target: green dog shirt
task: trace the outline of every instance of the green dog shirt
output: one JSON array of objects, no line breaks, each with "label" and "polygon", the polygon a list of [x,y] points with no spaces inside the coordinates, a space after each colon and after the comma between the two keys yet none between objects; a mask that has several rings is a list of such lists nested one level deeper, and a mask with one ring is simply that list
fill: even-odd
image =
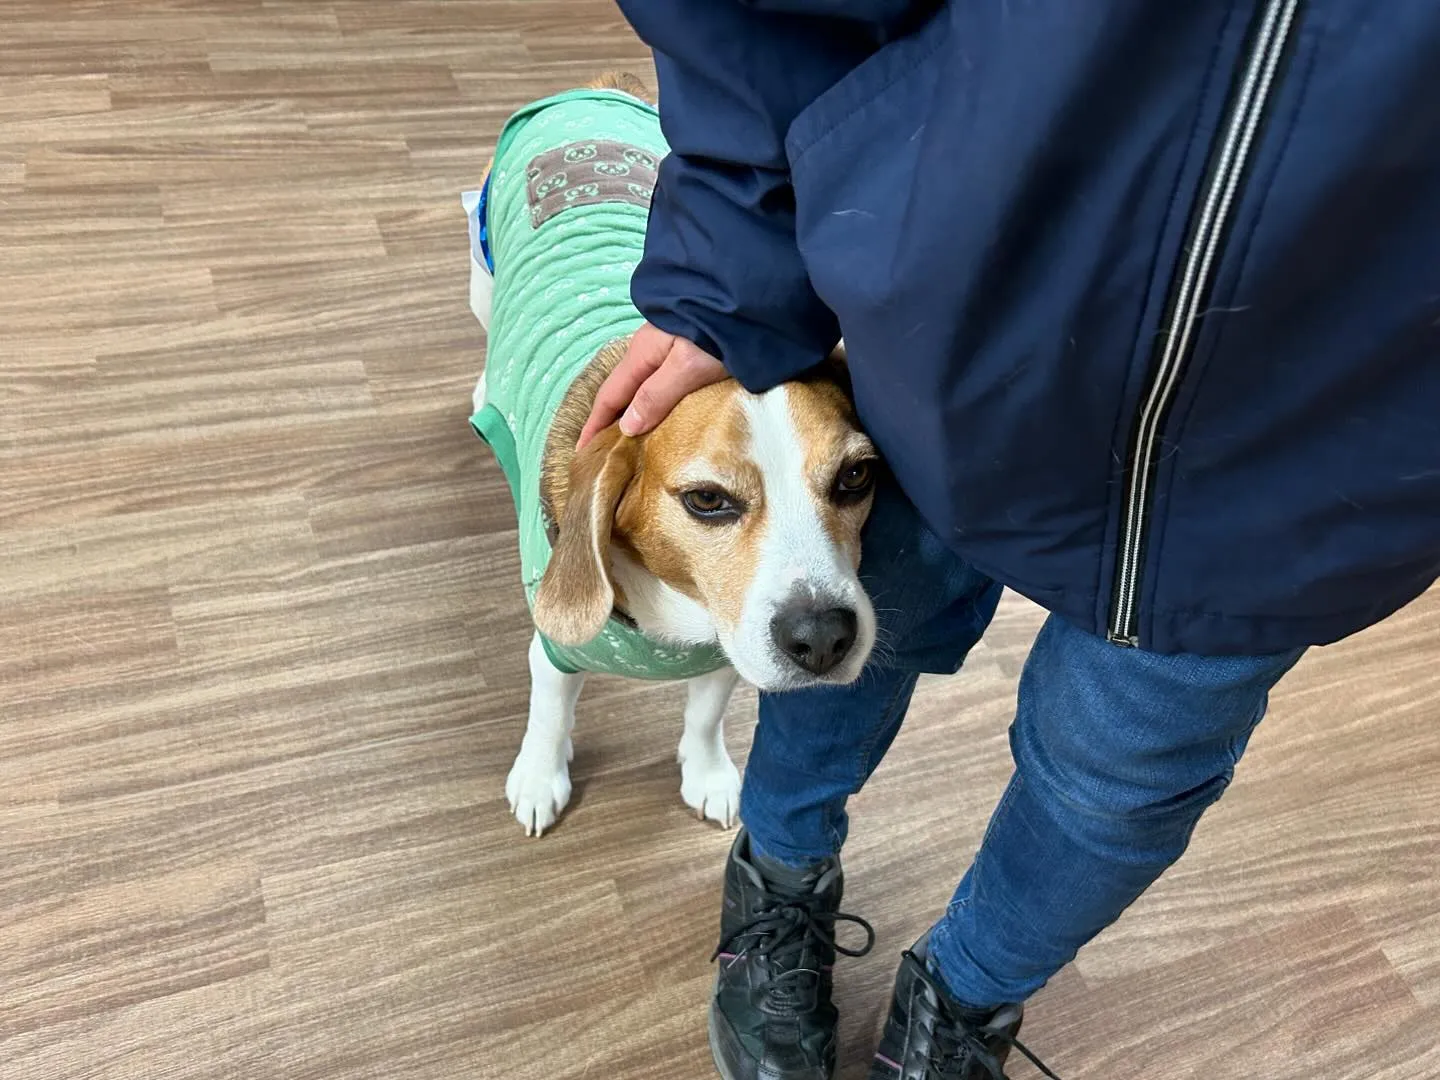
[{"label": "green dog shirt", "polygon": [[[629,279],[642,254],[649,204],[659,161],[668,152],[654,107],[618,91],[576,90],[537,102],[516,113],[501,132],[493,167],[471,221],[477,260],[493,271],[484,406],[470,418],[473,429],[493,451],[506,478],[516,507],[523,586],[531,608],[551,554],[551,529],[541,503],[541,467],[546,440],[556,411],[574,380],[603,345],[634,332],[643,321],[629,299]],[[680,680],[712,672],[729,663],[717,646],[675,646],[649,637],[616,615],[591,643],[576,649],[542,639],[549,659],[562,671],[604,673],[644,679]]]}]

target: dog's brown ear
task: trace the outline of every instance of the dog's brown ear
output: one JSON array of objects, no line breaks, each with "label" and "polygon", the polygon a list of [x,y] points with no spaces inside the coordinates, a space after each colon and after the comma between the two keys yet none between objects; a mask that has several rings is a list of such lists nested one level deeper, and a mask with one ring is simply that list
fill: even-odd
[{"label": "dog's brown ear", "polygon": [[841,339],[824,360],[798,377],[800,381],[812,380],[832,383],[840,389],[847,399],[853,404],[853,389],[845,344]]},{"label": "dog's brown ear", "polygon": [[822,375],[832,380],[847,396],[853,400],[853,391],[846,347],[842,338],[833,349],[819,370]]},{"label": "dog's brown ear", "polygon": [[540,632],[558,644],[575,647],[589,643],[600,633],[614,608],[615,596],[609,568],[609,548],[617,507],[635,472],[640,445],[612,426],[599,434],[575,456],[569,471],[568,494],[560,517],[558,537],[533,605],[533,618]]}]

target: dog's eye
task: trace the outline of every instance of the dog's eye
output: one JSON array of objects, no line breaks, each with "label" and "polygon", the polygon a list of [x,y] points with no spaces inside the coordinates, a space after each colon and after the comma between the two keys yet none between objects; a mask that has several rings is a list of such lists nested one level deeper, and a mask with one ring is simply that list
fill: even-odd
[{"label": "dog's eye", "polygon": [[703,520],[712,521],[737,517],[739,513],[739,508],[735,501],[723,492],[711,489],[697,489],[683,492],[681,500],[687,510],[691,515]]},{"label": "dog's eye", "polygon": [[854,500],[867,495],[874,483],[874,462],[867,460],[852,463],[842,471],[836,480],[835,491],[836,497],[845,500]]}]

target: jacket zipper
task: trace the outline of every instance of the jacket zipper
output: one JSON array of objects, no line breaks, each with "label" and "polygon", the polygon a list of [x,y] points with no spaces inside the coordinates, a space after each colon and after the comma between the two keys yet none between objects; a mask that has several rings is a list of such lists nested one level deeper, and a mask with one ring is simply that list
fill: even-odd
[{"label": "jacket zipper", "polygon": [[1172,279],[1171,299],[1151,361],[1152,374],[1144,394],[1127,459],[1125,500],[1107,637],[1115,645],[1138,646],[1137,605],[1158,439],[1169,407],[1193,349],[1197,319],[1211,287],[1219,253],[1241,180],[1254,150],[1255,137],[1274,90],[1275,76],[1290,38],[1300,0],[1268,0],[1248,46],[1242,78],[1227,111],[1223,133],[1213,149],[1208,177],[1196,206],[1183,255]]}]

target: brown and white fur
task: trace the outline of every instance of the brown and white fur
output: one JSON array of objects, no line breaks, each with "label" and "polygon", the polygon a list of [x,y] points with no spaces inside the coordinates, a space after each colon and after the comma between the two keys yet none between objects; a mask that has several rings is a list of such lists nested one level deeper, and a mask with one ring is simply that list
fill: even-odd
[{"label": "brown and white fur", "polygon": [[[528,727],[505,786],[511,810],[529,835],[540,835],[555,822],[570,797],[571,734],[583,675],[562,673],[548,661],[539,632],[564,645],[582,645],[595,637],[616,608],[628,614],[649,637],[679,645],[719,645],[734,666],[690,681],[679,748],[682,800],[700,816],[730,826],[738,815],[740,776],[723,743],[722,717],[738,676],[769,692],[856,680],[875,643],[875,612],[857,577],[861,528],[870,510],[869,483],[852,492],[843,488],[872,469],[875,450],[858,426],[848,399],[834,378],[817,376],[752,396],[731,379],[688,395],[650,435],[629,439],[612,426],[577,453],[576,442],[601,382],[625,353],[624,339],[602,348],[566,396],[547,437],[541,495],[560,531],[532,612],[538,629],[528,650],[532,683]],[[778,646],[777,628],[798,606],[806,612],[842,611],[854,619],[853,641],[838,662],[817,675]],[[711,517],[695,513],[697,492],[704,507],[721,497],[734,511]],[[630,76],[607,76],[595,84],[636,92]],[[488,306],[472,287],[472,305],[483,323],[488,323]],[[482,373],[472,403],[476,412],[484,404],[485,381]]]}]

